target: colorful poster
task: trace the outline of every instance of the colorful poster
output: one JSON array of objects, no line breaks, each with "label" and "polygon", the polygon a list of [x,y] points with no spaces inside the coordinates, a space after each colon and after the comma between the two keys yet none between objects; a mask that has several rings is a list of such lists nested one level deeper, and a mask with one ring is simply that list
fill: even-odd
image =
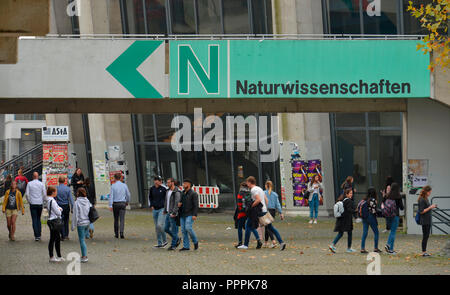
[{"label": "colorful poster", "polygon": [[114,180],[114,176],[117,172],[118,173],[122,174],[122,171],[110,171],[109,174],[110,178],[110,182],[112,185]]},{"label": "colorful poster", "polygon": [[47,174],[46,176],[45,183],[47,187],[50,186],[56,186],[59,184],[58,181],[60,176],[64,176],[66,180],[65,183],[66,186],[67,184],[67,174],[63,173],[59,174]]},{"label": "colorful poster", "polygon": [[409,159],[408,162],[408,180],[412,188],[421,188],[427,185],[428,183],[429,171],[429,162],[428,160],[420,159]]},{"label": "colorful poster", "polygon": [[107,181],[107,179],[106,164],[104,160],[95,160],[94,163],[94,169],[95,177],[95,181],[103,181],[101,182]]}]

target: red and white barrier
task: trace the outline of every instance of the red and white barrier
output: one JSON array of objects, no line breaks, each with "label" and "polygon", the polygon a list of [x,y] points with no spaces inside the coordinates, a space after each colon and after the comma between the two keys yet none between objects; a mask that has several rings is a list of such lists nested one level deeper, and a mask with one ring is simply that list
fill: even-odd
[{"label": "red and white barrier", "polygon": [[193,186],[192,189],[196,192],[197,192],[199,199],[199,208],[212,208],[210,209],[218,208],[219,205],[218,200],[219,193],[219,189],[216,185],[215,187],[209,186]]}]

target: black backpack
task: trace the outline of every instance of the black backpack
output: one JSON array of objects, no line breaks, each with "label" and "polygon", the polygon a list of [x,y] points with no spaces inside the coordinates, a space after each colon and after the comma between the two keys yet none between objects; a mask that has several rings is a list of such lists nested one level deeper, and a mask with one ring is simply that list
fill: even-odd
[{"label": "black backpack", "polygon": [[251,207],[254,201],[253,200],[251,196],[251,194],[250,190],[242,190],[238,193],[242,195],[243,209],[246,211],[248,211]]}]

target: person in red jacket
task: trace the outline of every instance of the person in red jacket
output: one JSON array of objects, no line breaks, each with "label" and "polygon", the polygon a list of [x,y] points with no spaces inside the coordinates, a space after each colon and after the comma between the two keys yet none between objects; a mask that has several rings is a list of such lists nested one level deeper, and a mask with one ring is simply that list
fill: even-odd
[{"label": "person in red jacket", "polygon": [[237,206],[235,212],[234,218],[235,222],[235,228],[237,228],[238,234],[238,244],[234,246],[236,247],[236,248],[242,245],[243,229],[245,228],[245,224],[247,219],[246,209],[244,203],[245,205],[245,199],[244,201],[245,196],[250,195],[250,190],[245,182],[242,182],[240,186],[240,190],[237,196]]}]

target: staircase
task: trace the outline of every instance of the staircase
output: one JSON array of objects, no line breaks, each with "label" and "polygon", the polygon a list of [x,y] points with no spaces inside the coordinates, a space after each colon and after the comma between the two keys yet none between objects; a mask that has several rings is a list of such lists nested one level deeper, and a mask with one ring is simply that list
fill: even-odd
[{"label": "staircase", "polygon": [[34,171],[42,173],[43,148],[42,143],[35,146],[27,151],[7,162],[0,166],[0,187],[3,187],[4,182],[7,175],[10,174],[13,176],[13,180],[18,174],[18,170],[22,168],[24,176],[25,176],[29,179],[32,179],[32,175]]},{"label": "staircase", "polygon": [[[432,210],[432,225],[431,232],[437,234],[444,234],[448,235],[450,231],[450,210],[448,206],[450,201],[450,196],[438,196],[431,199],[431,204],[437,203],[438,207]],[[438,231],[434,231],[435,228]]]}]

